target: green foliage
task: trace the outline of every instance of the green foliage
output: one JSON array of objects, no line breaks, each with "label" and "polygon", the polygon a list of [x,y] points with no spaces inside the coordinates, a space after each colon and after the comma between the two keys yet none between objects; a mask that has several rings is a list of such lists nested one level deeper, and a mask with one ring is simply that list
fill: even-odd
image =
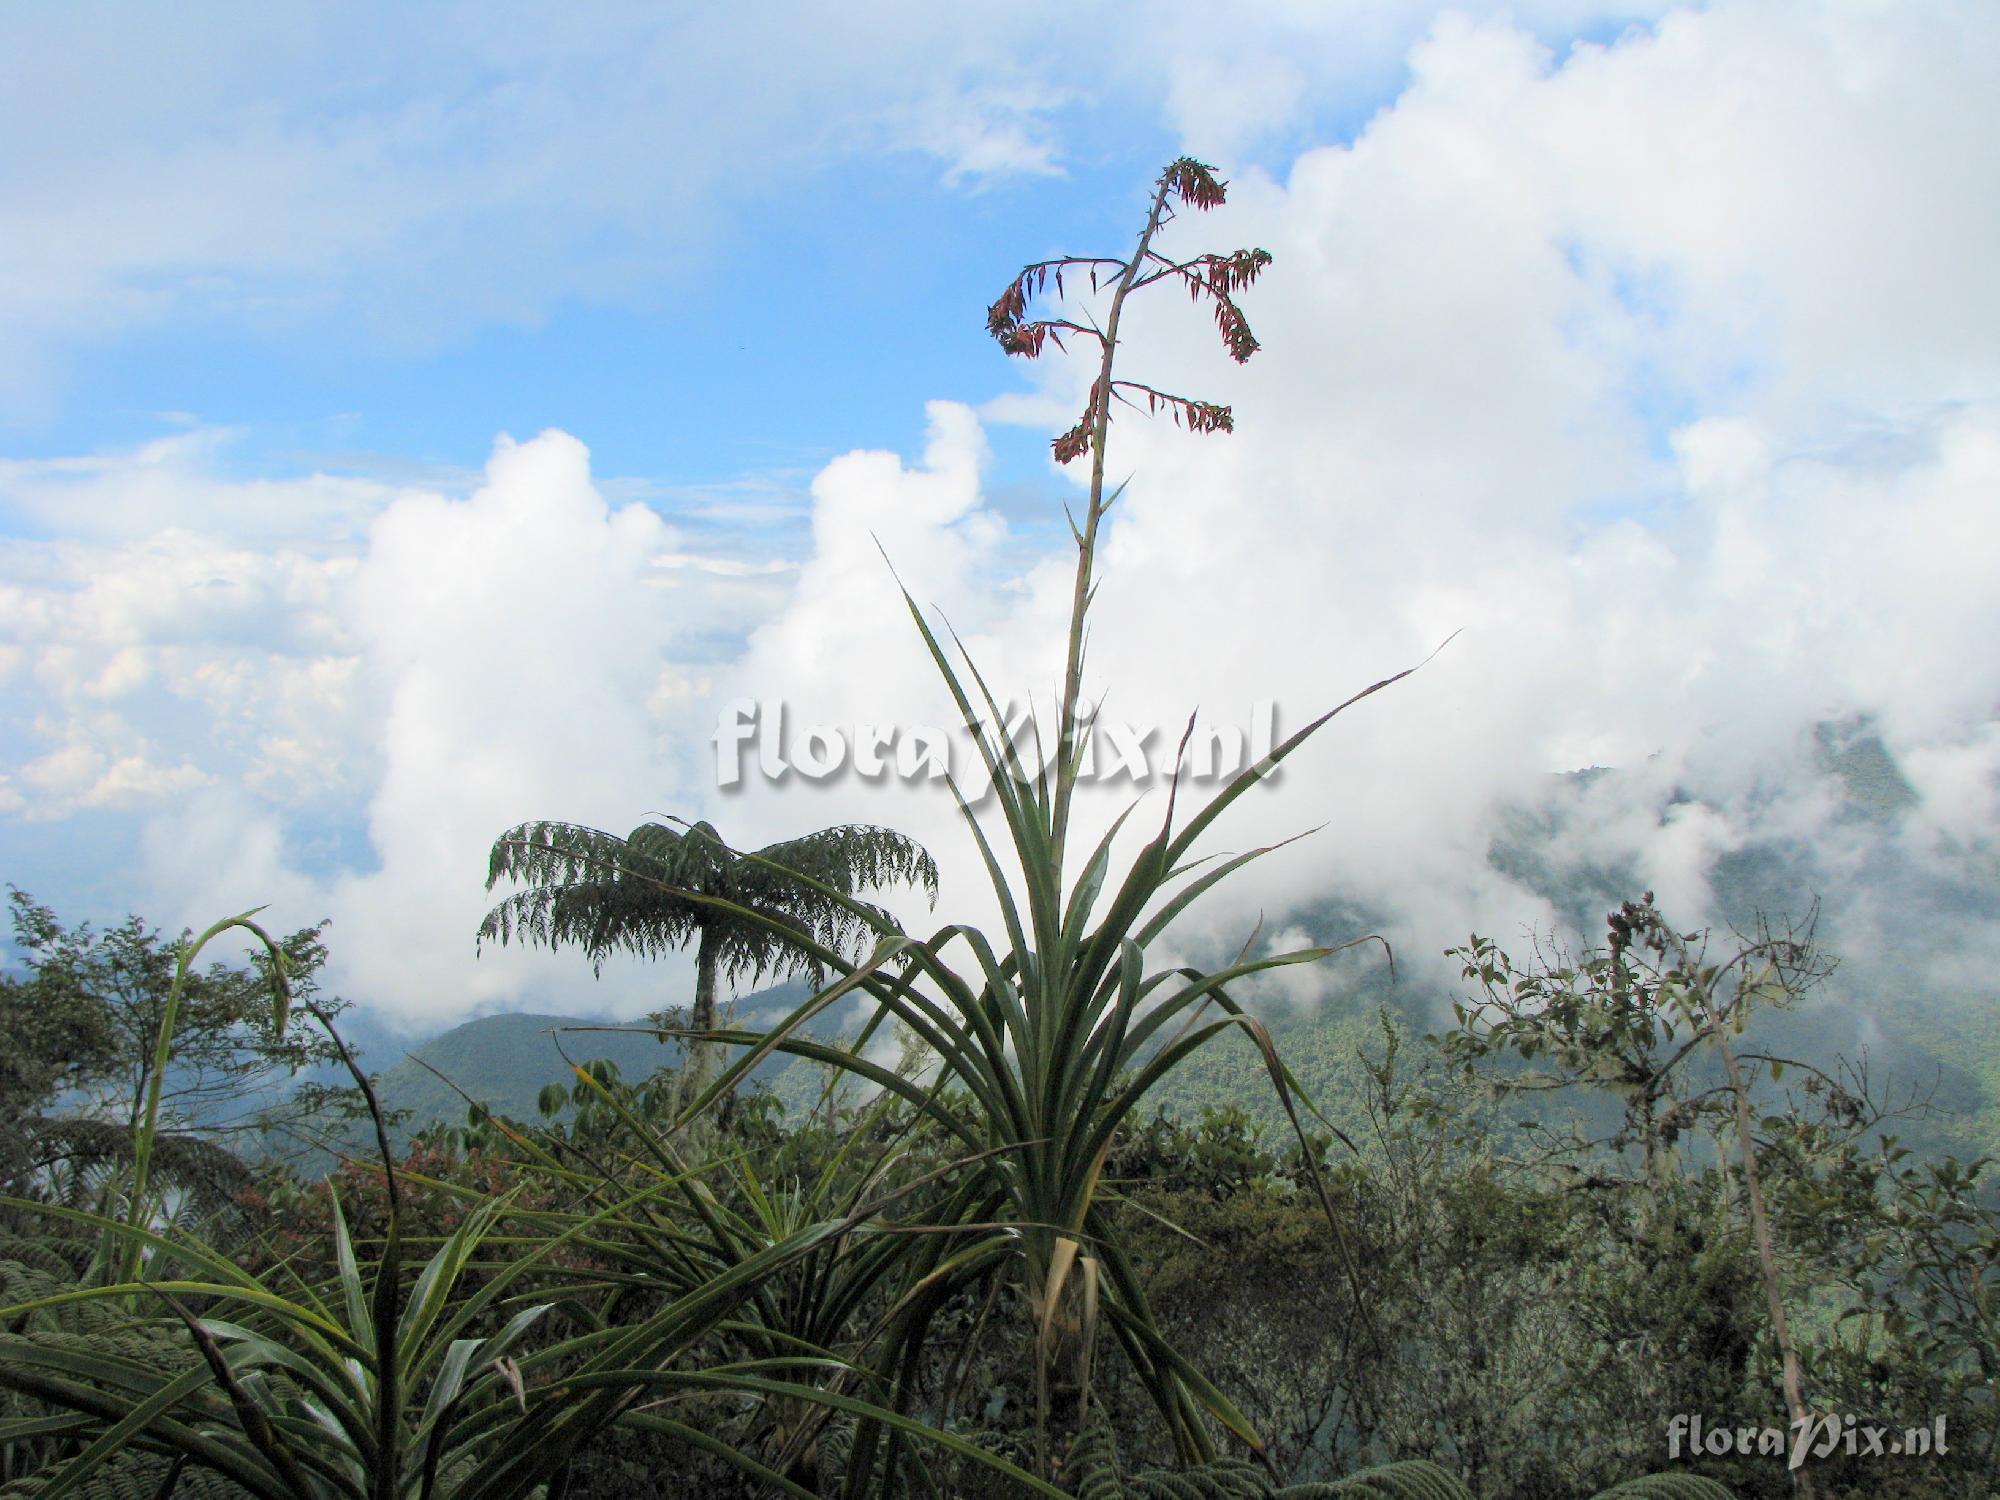
[{"label": "green foliage", "polygon": [[[9,1331],[15,1339],[63,1358],[104,1354],[158,1368],[188,1368],[189,1354],[156,1329],[137,1324],[118,1306],[102,1300],[74,1300],[70,1295],[91,1282],[99,1263],[84,1239],[0,1235],[0,1307],[39,1307],[12,1320]],[[37,1495],[52,1478],[53,1462],[62,1458],[89,1419],[51,1407],[20,1390],[12,1377],[22,1374],[22,1364],[0,1348],[0,1496]],[[152,1453],[128,1452],[115,1455],[90,1476],[83,1493],[124,1496],[139,1492],[135,1487],[150,1478],[149,1494],[164,1478],[170,1461]],[[199,1488],[191,1484],[189,1493],[218,1493],[213,1483]]]},{"label": "green foliage", "polygon": [[[575,1282],[601,1287],[601,1275],[563,1262],[566,1255],[650,1237],[652,1201],[678,1193],[704,1199],[684,1175],[669,1174],[590,1213],[552,1216],[515,1209],[512,1193],[486,1197],[407,1278],[400,1176],[384,1155],[387,1222],[373,1258],[361,1255],[336,1202],[332,1210],[334,1278],[316,1286],[295,1275],[288,1293],[199,1240],[72,1209],[39,1210],[105,1237],[139,1273],[111,1283],[59,1289],[46,1274],[19,1267],[0,1312],[0,1389],[68,1415],[24,1415],[0,1433],[74,1440],[37,1469],[38,1495],[76,1493],[133,1450],[204,1468],[267,1500],[521,1500],[564,1485],[577,1452],[616,1422],[703,1442],[751,1475],[804,1494],[752,1458],[660,1412],[634,1410],[640,1396],[706,1392],[825,1407],[877,1420],[956,1449],[1043,1494],[1061,1493],[960,1441],[867,1402],[791,1378],[841,1360],[796,1341],[761,1361],[680,1363],[792,1264],[853,1234],[899,1194],[867,1197],[836,1218],[810,1219],[796,1194],[789,1213],[767,1206],[761,1241],[711,1267],[670,1256],[649,1308],[635,1316],[587,1318],[581,1331],[528,1348],[528,1337],[560,1297],[573,1301]],[[466,1288],[465,1277],[503,1218],[513,1214],[540,1227],[530,1246]],[[182,1331],[197,1358],[161,1359],[165,1336]],[[79,1333],[44,1328],[48,1318],[92,1319]]]},{"label": "green foliage", "polygon": [[1221,1460],[1182,1470],[1153,1469],[1129,1474],[1124,1473],[1109,1424],[1099,1415],[1085,1422],[1073,1450],[1069,1465],[1078,1500],[1260,1500],[1269,1493],[1268,1483],[1258,1466],[1238,1460]]},{"label": "green foliage", "polygon": [[[419,1483],[423,1493],[492,1499],[529,1495],[562,1470],[572,1450],[617,1413],[601,1388],[586,1400],[564,1400],[562,1386],[527,1392],[537,1373],[556,1364],[579,1386],[684,1346],[748,1293],[743,1281],[707,1289],[630,1328],[564,1341],[515,1359],[515,1350],[550,1305],[533,1303],[499,1319],[500,1295],[567,1241],[555,1236],[496,1275],[470,1297],[456,1298],[459,1279],[507,1206],[503,1199],[475,1212],[403,1287],[393,1232],[372,1269],[358,1258],[342,1218],[335,1219],[336,1285],[279,1295],[193,1241],[143,1237],[159,1257],[187,1265],[189,1274],[23,1300],[0,1313],[11,1322],[77,1300],[113,1302],[148,1293],[165,1303],[173,1315],[138,1319],[122,1345],[98,1339],[81,1348],[19,1334],[0,1335],[0,1379],[19,1392],[87,1414],[99,1436],[48,1481],[50,1496],[78,1483],[133,1442],[211,1468],[253,1494],[287,1500],[403,1494]],[[126,1346],[141,1333],[150,1346],[178,1321],[201,1358],[168,1368]],[[83,1221],[108,1232],[131,1232],[115,1222],[82,1215]],[[529,1430],[536,1440],[525,1452],[513,1450]]]},{"label": "green foliage", "polygon": [[1732,1491],[1715,1481],[1698,1475],[1675,1473],[1660,1473],[1645,1476],[1619,1484],[1594,1496],[1591,1500],[1737,1500]]},{"label": "green foliage", "polygon": [[1267,1473],[1256,1464],[1236,1459],[1222,1459],[1177,1470],[1153,1469],[1127,1474],[1121,1465],[1113,1432],[1100,1412],[1085,1423],[1073,1449],[1069,1467],[1074,1476],[1076,1500],[1473,1500],[1465,1485],[1436,1464],[1423,1460],[1407,1460],[1375,1466],[1335,1481],[1273,1486]]},{"label": "green foliage", "polygon": [[[873,825],[844,825],[768,846],[747,857],[728,847],[707,822],[680,829],[659,824],[642,824],[624,838],[567,823],[531,822],[510,830],[493,844],[487,887],[507,878],[529,885],[495,907],[481,923],[478,939],[580,945],[598,970],[609,953],[620,950],[654,958],[707,938],[715,975],[730,982],[821,972],[817,959],[793,939],[805,938],[820,947],[849,953],[889,919],[885,911],[852,902],[856,892],[899,883],[919,883],[934,900],[938,873],[929,853],[904,835]],[[764,921],[732,918],[729,907],[754,909]]]},{"label": "green foliage", "polygon": [[[1169,1344],[1229,1398],[1266,1441],[1269,1469],[1223,1458],[1164,1470],[1114,1465],[1119,1494],[1409,1494],[1333,1477],[1387,1451],[1464,1476],[1481,1500],[1568,1500],[1636,1470],[1657,1452],[1660,1411],[1692,1410],[1781,1425],[1774,1394],[1747,1367],[1763,1326],[1750,1255],[1721,1212],[1713,1169],[1685,1171],[1653,1189],[1642,1233],[1634,1182],[1566,1192],[1480,1151],[1497,1103],[1385,1018],[1354,1066],[1368,1086],[1344,1102],[1361,1155],[1319,1165],[1384,1340],[1379,1346],[1355,1323],[1343,1263],[1297,1141],[1233,1110],[1126,1125],[1104,1164],[1098,1198]],[[515,1353],[529,1412],[487,1361],[492,1440],[439,1467],[438,1496],[459,1494],[532,1411],[543,1417],[593,1350],[711,1283],[750,1268],[755,1283],[722,1319],[631,1372],[628,1405],[572,1448],[573,1496],[676,1494],[651,1475],[680,1474],[703,1494],[778,1493],[830,1494],[849,1482],[854,1437],[871,1422],[900,1436],[895,1476],[881,1451],[855,1482],[866,1495],[919,1493],[927,1480],[953,1496],[1009,1494],[1033,1434],[1005,1348],[1003,1277],[975,1231],[948,1238],[919,1233],[981,1169],[908,1094],[886,1089],[864,1110],[790,1134],[760,1124],[717,1137],[718,1162],[684,1171],[671,1165],[679,1145],[632,1087],[601,1068],[574,1076],[585,1106],[559,1133],[489,1140],[516,1159],[455,1167],[431,1154],[401,1171],[403,1244],[429,1243],[397,1279],[407,1309],[423,1265],[473,1216],[512,1191],[505,1230],[485,1236],[446,1300],[455,1317],[516,1259],[534,1258],[465,1336],[491,1335],[513,1310],[548,1305]],[[1909,1497],[1966,1493],[1992,1421],[1980,1413],[1979,1322],[1951,1320],[1991,1271],[1977,1198],[1980,1171],[1891,1158],[1827,1186],[1834,1223],[1786,1253],[1830,1258],[1863,1296],[1847,1324],[1870,1331],[1866,1358],[1815,1343],[1807,1367],[1824,1402],[1851,1410],[1948,1415],[1955,1454],[1949,1462],[1830,1460],[1817,1468],[1822,1494]],[[198,1341],[158,1305],[139,1318],[115,1285],[85,1292],[91,1242],[42,1235],[0,1244],[0,1323],[34,1304],[30,1363],[0,1355],[14,1390],[10,1449],[17,1492],[30,1493],[74,1465],[110,1420],[49,1428],[61,1410],[20,1386],[37,1359],[110,1361],[144,1392],[203,1375]],[[298,1254],[289,1272],[234,1254],[247,1282],[179,1297],[204,1327],[240,1326],[289,1349],[284,1317],[246,1301],[253,1281],[345,1320],[337,1257]],[[908,1378],[919,1399],[904,1410],[864,1343],[966,1263],[989,1266],[940,1304]],[[1120,1345],[1103,1358],[1089,1407],[1130,1452],[1160,1452],[1171,1441]],[[318,1219],[333,1246],[344,1241],[367,1297],[386,1246],[384,1180],[353,1172],[339,1197],[348,1233]],[[1784,1481],[1771,1462],[1728,1458],[1627,1494],[1678,1494],[1706,1474],[1728,1494],[1776,1498]],[[165,1479],[170,1445],[144,1438],[78,1474],[81,1494]],[[291,1372],[218,1335],[225,1354],[270,1377],[277,1415],[307,1396]],[[147,1278],[222,1286],[220,1276],[155,1252]],[[193,1396],[176,1411],[249,1441],[215,1401]],[[850,1223],[790,1261],[767,1255],[804,1228]],[[962,1343],[969,1398],[938,1405]],[[1083,1490],[1085,1449],[1062,1469],[1064,1488]],[[949,1248],[940,1263],[910,1253],[939,1239]],[[405,1398],[420,1413],[428,1392],[419,1376]],[[1762,1128],[1789,1140],[1776,1104]],[[911,1266],[947,1266],[927,1287]],[[1959,1385],[1932,1378],[1948,1362]]]},{"label": "green foliage", "polygon": [[[51,1138],[62,1153],[45,1160],[6,1128],[11,1121],[92,1119],[133,1128],[155,1092],[162,1136],[194,1130],[212,1137],[280,1131],[329,1100],[311,1094],[285,1099],[275,1090],[298,1071],[337,1061],[337,1052],[301,1010],[280,1017],[272,1008],[272,951],[282,953],[292,989],[312,996],[326,953],[319,926],[301,930],[254,953],[247,970],[216,963],[179,973],[181,952],[206,942],[189,933],[168,947],[135,916],[110,931],[95,935],[88,924],[67,930],[50,910],[10,886],[14,942],[27,962],[26,980],[0,979],[0,1030],[10,1043],[0,1059],[0,1173],[18,1189],[55,1161],[91,1171],[111,1159],[84,1149],[114,1141],[108,1133],[75,1132]],[[163,1030],[172,1030],[166,1068],[160,1067]],[[346,1002],[335,999],[321,1003],[328,1014],[339,1014]]]},{"label": "green foliage", "polygon": [[[1855,1271],[1880,1278],[1888,1293],[1880,1317],[1885,1334],[1902,1342],[1921,1363],[1940,1371],[1967,1367],[1990,1390],[2000,1377],[2000,1212],[1979,1198],[1981,1174],[1993,1163],[1984,1158],[1965,1164],[1954,1159],[1905,1165],[1905,1153],[1892,1138],[1883,1144],[1884,1170],[1891,1186],[1882,1227],[1856,1244]],[[1847,1318],[1868,1317],[1867,1310],[1850,1308]]]},{"label": "green foliage", "polygon": [[1273,1492],[1273,1500],[1471,1500],[1471,1493],[1460,1481],[1435,1464],[1424,1460],[1405,1460],[1369,1469],[1332,1483],[1296,1485]]},{"label": "green foliage", "polygon": [[643,824],[625,838],[566,823],[533,822],[509,830],[491,848],[487,889],[505,877],[528,884],[487,913],[478,938],[580,945],[600,973],[603,957],[618,949],[653,957],[695,943],[697,972],[690,1031],[671,1029],[687,1041],[686,1093],[697,1092],[707,1076],[709,1050],[697,1038],[717,1027],[717,982],[803,975],[818,983],[826,972],[822,953],[845,959],[872,932],[900,930],[885,910],[854,899],[859,891],[899,883],[920,884],[934,901],[937,889],[937,867],[927,851],[901,833],[871,825],[843,825],[768,846],[747,857],[728,847],[707,822],[681,828]]},{"label": "green foliage", "polygon": [[[7,1038],[7,1046],[0,1050],[0,1119],[25,1117],[37,1112],[61,1096],[83,1088],[117,1068],[120,1042],[110,1009],[76,987],[22,981],[0,975],[0,1034]],[[16,892],[16,941],[20,942],[20,894]]]},{"label": "green foliage", "polygon": [[[161,1456],[129,1448],[115,1454],[65,1493],[87,1500],[133,1500],[137,1497],[172,1495],[173,1500],[244,1500],[245,1490],[219,1475]],[[52,1477],[33,1475],[0,1485],[0,1500],[41,1500],[54,1494]]]},{"label": "green foliage", "polygon": [[[1708,1138],[1734,1120],[1734,1095],[1698,1085],[1694,1073],[1704,1046],[1743,1032],[1754,1005],[1790,1006],[1832,969],[1803,938],[1771,938],[1745,943],[1727,963],[1707,964],[1703,954],[1688,955],[1684,939],[1660,922],[1648,892],[1643,903],[1625,903],[1609,917],[1610,942],[1575,959],[1559,949],[1522,966],[1484,937],[1447,954],[1460,960],[1462,977],[1480,985],[1478,1000],[1453,1004],[1458,1025],[1441,1039],[1447,1055],[1464,1066],[1502,1057],[1518,1060],[1525,1068],[1495,1079],[1496,1086],[1516,1096],[1567,1090],[1593,1092],[1615,1102],[1622,1112],[1621,1126],[1609,1136],[1558,1144],[1555,1150],[1594,1156],[1600,1146],[1618,1155],[1638,1150],[1644,1182],[1655,1183],[1682,1170],[1684,1143]],[[1757,1054],[1776,1082],[1787,1060]]]}]

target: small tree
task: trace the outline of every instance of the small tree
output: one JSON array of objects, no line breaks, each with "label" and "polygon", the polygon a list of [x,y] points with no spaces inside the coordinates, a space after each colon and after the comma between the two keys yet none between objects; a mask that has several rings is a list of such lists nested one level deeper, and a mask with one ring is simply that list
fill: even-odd
[{"label": "small tree", "polygon": [[[1774,1078],[1807,1064],[1762,1053],[1740,1053],[1730,1039],[1741,1035],[1756,1004],[1789,1005],[1832,970],[1811,945],[1811,926],[1779,936],[1766,930],[1722,963],[1708,963],[1705,933],[1680,933],[1661,917],[1650,891],[1608,915],[1608,946],[1576,963],[1540,963],[1524,971],[1486,939],[1450,952],[1463,960],[1463,976],[1482,986],[1481,1003],[1455,1006],[1461,1029],[1443,1039],[1448,1054],[1465,1064],[1501,1051],[1542,1066],[1501,1084],[1512,1091],[1590,1086],[1610,1092],[1624,1105],[1624,1125],[1606,1141],[1570,1143],[1573,1157],[1607,1144],[1617,1150],[1637,1143],[1643,1156],[1642,1211],[1649,1224],[1679,1137],[1699,1125],[1732,1134],[1772,1333],[1779,1352],[1786,1403],[1794,1423],[1808,1422],[1799,1355],[1790,1332],[1756,1140],[1752,1077],[1743,1064],[1762,1064]],[[1690,1084],[1688,1065],[1707,1046],[1724,1069],[1723,1084],[1698,1090]],[[1858,1132],[1875,1121],[1856,1105],[1850,1122]],[[1802,1468],[1793,1474],[1798,1492],[1811,1495],[1811,1480]],[[1822,1088],[1840,1089],[1837,1081],[1813,1068]],[[1718,1164],[1729,1161],[1718,1143]]]},{"label": "small tree", "polygon": [[[277,1028],[269,1002],[271,962],[259,951],[245,970],[216,962],[185,975],[169,1049],[163,1054],[158,1042],[174,990],[179,950],[134,916],[109,931],[94,934],[88,923],[67,930],[50,909],[10,886],[14,943],[26,960],[26,979],[0,981],[0,1023],[8,1042],[0,1066],[0,1136],[14,1176],[52,1172],[87,1185],[130,1155],[133,1126],[147,1109],[162,1055],[157,1126],[166,1155],[227,1167],[225,1157],[189,1143],[292,1130],[332,1104],[349,1102],[349,1091],[284,1087],[297,1073],[339,1060],[329,1041],[295,1014]],[[311,994],[327,954],[320,925],[295,932],[281,942],[295,987]],[[335,998],[321,1007],[331,1016],[347,1007]]]}]

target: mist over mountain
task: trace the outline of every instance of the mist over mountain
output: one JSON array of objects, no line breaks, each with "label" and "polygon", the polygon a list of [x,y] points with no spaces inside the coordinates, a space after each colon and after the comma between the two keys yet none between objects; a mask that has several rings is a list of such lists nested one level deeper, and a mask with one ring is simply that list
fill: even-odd
[{"label": "mist over mountain", "polygon": [[[1814,828],[1791,836],[1774,833],[1718,851],[1702,873],[1700,910],[1666,913],[1685,928],[1712,927],[1714,950],[1726,954],[1732,935],[1812,921],[1815,944],[1838,965],[1795,1009],[1756,1016],[1752,1034],[1770,1048],[1832,1070],[1843,1062],[1863,1067],[1880,1099],[1927,1101],[1930,1113],[1895,1122],[1902,1137],[1923,1150],[1971,1156],[2000,1149],[2000,1008],[1990,976],[1968,951],[1967,936],[2000,922],[2000,876],[1976,863],[1940,863],[1907,825],[1919,799],[1895,758],[1864,717],[1819,722],[1811,749],[1822,798]],[[1471,998],[1442,951],[1481,934],[1524,959],[1538,944],[1550,954],[1602,947],[1606,913],[1650,887],[1639,860],[1601,857],[1592,820],[1652,793],[1661,826],[1716,812],[1686,786],[1657,787],[1644,768],[1596,767],[1546,778],[1537,798],[1504,809],[1486,855],[1494,873],[1544,899],[1557,920],[1535,929],[1414,930],[1366,893],[1325,893],[1266,919],[1272,947],[1389,934],[1397,958],[1393,974],[1381,944],[1364,943],[1309,968],[1278,969],[1241,997],[1271,1028],[1283,1056],[1313,1095],[1347,1100],[1362,1083],[1357,1053],[1379,1054],[1381,1010],[1414,1035],[1449,1025],[1452,999]],[[571,1075],[569,1060],[610,1059],[629,1082],[679,1060],[649,1032],[575,1029],[619,1022],[553,1013],[497,1012],[414,1041],[388,1031],[360,1006],[349,1029],[390,1108],[410,1110],[401,1138],[432,1123],[462,1124],[467,1101],[414,1059],[422,1059],[496,1113],[536,1120],[540,1090]],[[1260,1056],[1246,1041],[1202,1050],[1165,1082],[1157,1098],[1166,1111],[1192,1117],[1213,1106],[1240,1109],[1273,1131],[1288,1128]],[[796,1118],[818,1098],[821,1071],[775,1055],[755,1072]],[[810,993],[796,980],[739,998],[734,1009],[741,1025],[772,1026]],[[845,1001],[811,1023],[815,1037],[852,1035],[861,1006]],[[1768,812],[1798,793],[1774,787],[1750,804]],[[683,984],[680,960],[657,965],[668,988]],[[1248,932],[1228,939],[1204,961],[1220,961]]]},{"label": "mist over mountain", "polygon": [[[2000,991],[1987,958],[2000,923],[2000,873],[1989,851],[1938,851],[1918,819],[1919,801],[1898,762],[1864,718],[1822,720],[1813,733],[1814,787],[1765,787],[1742,802],[1768,831],[1720,849],[1699,869],[1690,910],[1662,909],[1682,930],[1707,930],[1715,958],[1732,955],[1736,938],[1809,927],[1816,949],[1836,966],[1794,1008],[1757,1014],[1750,1035],[1771,1050],[1833,1071],[1843,1064],[1863,1069],[1878,1100],[1928,1106],[1890,1127],[1918,1150],[1971,1156],[2000,1151]],[[1646,768],[1596,768],[1547,778],[1539,799],[1505,809],[1487,853],[1492,871],[1545,901],[1556,920],[1508,930],[1491,921],[1466,931],[1414,930],[1390,906],[1361,894],[1317,901],[1277,922],[1285,942],[1339,942],[1367,932],[1387,932],[1398,944],[1394,977],[1378,946],[1365,945],[1312,967],[1278,970],[1261,1006],[1282,1054],[1306,1084],[1341,1095],[1359,1085],[1355,1049],[1381,1050],[1377,1011],[1385,1006],[1410,1032],[1438,1031],[1451,1024],[1450,1003],[1477,993],[1439,953],[1483,935],[1524,961],[1532,952],[1576,958],[1605,944],[1607,913],[1652,887],[1659,873],[1637,859],[1602,856],[1607,808],[1624,814],[1654,785],[1653,813],[1660,827],[1718,817],[1717,809],[1684,786],[1656,786]],[[1276,1129],[1284,1117],[1253,1048],[1243,1046],[1205,1050],[1176,1072],[1160,1096],[1183,1113],[1226,1100]],[[1813,818],[1786,834],[1782,814],[1810,799]]]}]

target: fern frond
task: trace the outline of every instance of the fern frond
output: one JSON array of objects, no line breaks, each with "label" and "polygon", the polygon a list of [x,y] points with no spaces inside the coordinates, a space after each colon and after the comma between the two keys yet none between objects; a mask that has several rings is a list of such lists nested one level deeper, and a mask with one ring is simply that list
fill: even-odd
[{"label": "fern frond", "polygon": [[1133,1476],[1127,1483],[1127,1492],[1132,1500],[1262,1500],[1268,1493],[1266,1476],[1257,1466],[1241,1460],[1224,1459],[1185,1470],[1150,1470]]},{"label": "fern frond", "polygon": [[1474,1500],[1470,1490],[1454,1476],[1436,1464],[1425,1460],[1404,1460],[1364,1470],[1337,1481],[1296,1485],[1272,1492],[1271,1500]]},{"label": "fern frond", "polygon": [[1691,1474],[1662,1472],[1644,1476],[1623,1482],[1594,1496],[1591,1500],[1736,1500],[1735,1493],[1713,1479]]},{"label": "fern frond", "polygon": [[[170,1493],[174,1500],[245,1500],[250,1492],[210,1471],[182,1464],[169,1491],[166,1483],[175,1463],[164,1456],[130,1449],[110,1460],[68,1493],[83,1500],[139,1500]],[[36,1500],[53,1480],[53,1472],[24,1475],[0,1487],[0,1500]]]},{"label": "fern frond", "polygon": [[[22,1127],[23,1166],[40,1177],[53,1174],[69,1186],[69,1193],[53,1192],[37,1196],[70,1199],[69,1207],[87,1206],[78,1196],[93,1192],[130,1165],[135,1151],[131,1126],[106,1120],[59,1116],[30,1118]],[[237,1195],[254,1181],[254,1170],[240,1157],[218,1142],[197,1134],[162,1131],[156,1134],[149,1171],[156,1185],[176,1191],[180,1201],[180,1217],[206,1221],[226,1220],[236,1209]]]},{"label": "fern frond", "polygon": [[[0,1277],[6,1276],[8,1263],[44,1274],[57,1283],[70,1283],[82,1277],[91,1257],[92,1247],[82,1239],[38,1238],[0,1232]],[[26,1298],[12,1298],[8,1304]]]},{"label": "fern frond", "polygon": [[1091,1412],[1078,1435],[1072,1451],[1069,1467],[1078,1500],[1130,1500],[1119,1463],[1115,1440],[1102,1411],[1099,1407]]}]

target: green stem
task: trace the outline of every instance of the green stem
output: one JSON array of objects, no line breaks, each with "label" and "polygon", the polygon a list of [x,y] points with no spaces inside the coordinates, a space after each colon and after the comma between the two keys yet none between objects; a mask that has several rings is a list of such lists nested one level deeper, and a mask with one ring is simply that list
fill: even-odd
[{"label": "green stem", "polygon": [[274,980],[279,989],[278,1028],[282,1032],[287,996],[283,974],[283,953],[260,926],[250,920],[263,906],[214,923],[190,946],[184,941],[177,945],[179,959],[155,1044],[143,1109],[134,1122],[134,1169],[127,1224],[136,1233],[127,1237],[118,1277],[119,1281],[135,1281],[144,1247],[135,1234],[144,1231],[149,1213],[147,1193],[165,1075],[172,1056],[172,1045],[185,984],[195,958],[210,940],[232,927],[244,927],[259,938],[273,958]]},{"label": "green stem", "polygon": [[[716,926],[707,926],[702,929],[696,952],[696,985],[690,1015],[690,1030],[698,1034],[716,1030],[716,1000],[721,940]],[[701,1097],[707,1086],[712,1062],[719,1043],[691,1036],[683,1038],[681,1073],[675,1097],[675,1116]],[[697,1122],[690,1122],[691,1140],[700,1141],[703,1127]]]},{"label": "green stem", "polygon": [[1080,697],[1085,618],[1091,601],[1094,553],[1101,521],[1107,507],[1104,500],[1105,452],[1112,395],[1112,372],[1123,305],[1145,260],[1151,241],[1160,226],[1172,180],[1170,172],[1159,179],[1135,252],[1116,285],[1104,327],[1100,371],[1092,393],[1091,424],[1092,467],[1086,520],[1077,537],[1078,550],[1060,715],[1060,735],[1051,842],[1055,876],[1060,887],[1068,817],[1079,762],[1077,708]]},{"label": "green stem", "polygon": [[[1789,1332],[1781,1284],[1752,1135],[1752,1120],[1747,1089],[1737,1061],[1726,1039],[1727,1023],[1708,1004],[1715,1028],[1714,1035],[1734,1098],[1737,1130],[1746,1192],[1774,1338],[1780,1352],[1784,1390],[1791,1417],[1795,1423],[1809,1423],[1812,1417],[1803,1399],[1800,1359]],[[1813,1486],[1804,1466],[1791,1472],[1796,1493],[1811,1500]]]}]

